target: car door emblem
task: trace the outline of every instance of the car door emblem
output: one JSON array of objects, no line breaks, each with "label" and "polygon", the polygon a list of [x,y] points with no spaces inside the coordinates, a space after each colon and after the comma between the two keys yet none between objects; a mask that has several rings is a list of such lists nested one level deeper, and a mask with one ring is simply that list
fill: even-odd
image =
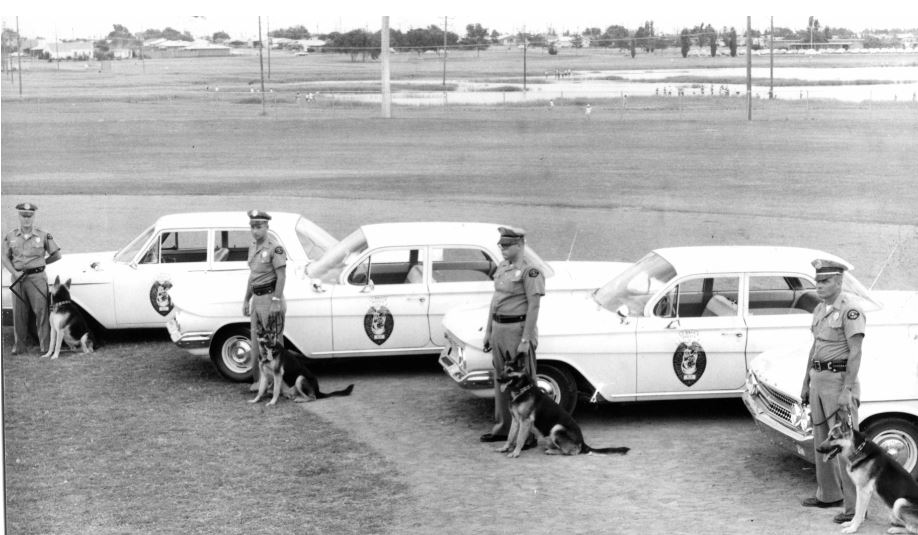
[{"label": "car door emblem", "polygon": [[696,342],[688,343],[680,343],[675,352],[673,358],[673,368],[678,379],[685,385],[690,387],[698,381],[704,373],[706,366],[706,354],[700,344]]},{"label": "car door emblem", "polygon": [[150,300],[154,310],[162,316],[168,315],[173,310],[173,305],[168,290],[172,287],[172,283],[169,280],[163,281],[156,280],[153,284],[150,290]]},{"label": "car door emblem", "polygon": [[371,306],[368,310],[364,318],[364,327],[368,338],[376,344],[381,345],[387,341],[391,334],[394,327],[394,318],[388,308],[384,306]]}]

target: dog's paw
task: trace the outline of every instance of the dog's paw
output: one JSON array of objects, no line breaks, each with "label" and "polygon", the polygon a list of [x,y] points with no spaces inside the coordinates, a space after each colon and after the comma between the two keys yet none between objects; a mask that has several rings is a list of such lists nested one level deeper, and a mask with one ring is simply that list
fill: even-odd
[{"label": "dog's paw", "polygon": [[53,360],[57,359],[60,356],[57,354],[55,354],[51,356],[50,359]]},{"label": "dog's paw", "polygon": [[274,400],[270,401],[265,405],[270,406],[274,406],[276,405],[276,401],[272,401]]},{"label": "dog's paw", "polygon": [[50,352],[45,354],[40,355],[40,358],[47,358],[51,356],[51,354]]},{"label": "dog's paw", "polygon": [[841,525],[844,527],[845,528],[840,531],[843,533],[849,534],[858,532],[859,525],[855,525],[854,526],[852,522],[848,522]]},{"label": "dog's paw", "polygon": [[520,452],[515,450],[507,454],[507,457],[510,458],[517,458],[520,456]]},{"label": "dog's paw", "polygon": [[260,398],[254,398],[256,399],[249,400],[248,403],[253,404],[258,402],[259,400],[260,402]]}]

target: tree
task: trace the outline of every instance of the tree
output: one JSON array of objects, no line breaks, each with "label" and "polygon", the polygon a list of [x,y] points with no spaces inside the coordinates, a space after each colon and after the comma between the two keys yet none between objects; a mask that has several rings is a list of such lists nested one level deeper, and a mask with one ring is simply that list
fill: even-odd
[{"label": "tree", "polygon": [[492,44],[498,44],[500,39],[500,33],[495,29],[494,31],[493,29],[490,35],[490,39]]},{"label": "tree", "polygon": [[304,39],[309,39],[311,36],[310,32],[302,25],[293,26],[293,27],[274,30],[269,32],[269,36],[277,38],[284,38],[297,40]]},{"label": "tree", "polygon": [[133,40],[134,36],[126,27],[119,24],[113,24],[113,31],[107,35],[107,39],[113,40],[116,39],[128,39]]},{"label": "tree", "polygon": [[161,37],[171,41],[173,40],[192,41],[194,40],[188,32],[186,31],[182,33],[170,27],[166,27],[162,32]]},{"label": "tree", "polygon": [[148,29],[141,34],[141,38],[145,40],[150,39],[158,39],[163,37],[163,33],[161,30],[153,29]]},{"label": "tree", "polygon": [[631,43],[631,32],[626,28],[619,25],[613,25],[606,28],[605,32],[601,35],[602,43],[600,46],[609,47],[615,47],[621,49],[630,49]]},{"label": "tree", "polygon": [[224,42],[230,40],[231,38],[226,32],[222,31],[218,31],[212,34],[212,42]]},{"label": "tree", "polygon": [[688,29],[683,29],[680,35],[681,54],[683,58],[686,58],[690,49],[691,45],[691,38]]},{"label": "tree", "polygon": [[583,48],[583,39],[581,35],[574,35],[571,39],[571,44],[573,48],[579,49]]},{"label": "tree", "polygon": [[646,52],[654,52],[655,43],[653,25],[653,21],[646,21],[643,26],[637,29],[634,35],[635,39],[640,40],[640,45],[644,50]]},{"label": "tree", "polygon": [[636,55],[636,39],[632,38],[630,41],[630,54],[633,59]]},{"label": "tree", "polygon": [[711,57],[716,57],[716,53],[718,45],[718,37],[716,31],[710,24],[706,26],[709,33],[710,43],[709,41]]},{"label": "tree", "polygon": [[734,27],[731,27],[728,36],[728,44],[730,52],[731,57],[736,57],[737,53],[737,33]]},{"label": "tree", "polygon": [[466,27],[466,36],[459,41],[459,44],[466,45],[469,49],[474,48],[477,50],[488,47],[489,41],[487,29],[477,23],[475,24],[468,24]]}]

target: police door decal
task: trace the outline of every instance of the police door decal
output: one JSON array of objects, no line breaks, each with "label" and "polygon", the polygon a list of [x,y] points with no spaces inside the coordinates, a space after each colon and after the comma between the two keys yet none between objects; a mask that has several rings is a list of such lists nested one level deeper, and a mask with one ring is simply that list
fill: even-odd
[{"label": "police door decal", "polygon": [[387,341],[392,333],[394,326],[394,318],[389,310],[386,306],[371,306],[365,315],[364,320],[364,327],[368,338],[376,344],[381,345]]},{"label": "police door decal", "polygon": [[172,287],[172,283],[167,280],[156,280],[153,284],[150,290],[150,301],[154,310],[162,316],[168,315],[173,310],[173,305],[168,290]]},{"label": "police door decal", "polygon": [[706,355],[701,345],[696,342],[688,343],[684,342],[679,344],[673,356],[673,365],[674,371],[678,379],[685,385],[690,387],[698,381],[704,373],[706,366]]}]

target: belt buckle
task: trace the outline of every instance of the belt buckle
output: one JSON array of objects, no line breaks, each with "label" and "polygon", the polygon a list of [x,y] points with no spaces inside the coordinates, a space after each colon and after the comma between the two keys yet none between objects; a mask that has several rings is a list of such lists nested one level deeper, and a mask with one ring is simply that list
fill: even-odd
[{"label": "belt buckle", "polygon": [[830,361],[826,363],[826,368],[824,368],[828,371],[833,372],[835,371],[833,365],[832,361]]}]

